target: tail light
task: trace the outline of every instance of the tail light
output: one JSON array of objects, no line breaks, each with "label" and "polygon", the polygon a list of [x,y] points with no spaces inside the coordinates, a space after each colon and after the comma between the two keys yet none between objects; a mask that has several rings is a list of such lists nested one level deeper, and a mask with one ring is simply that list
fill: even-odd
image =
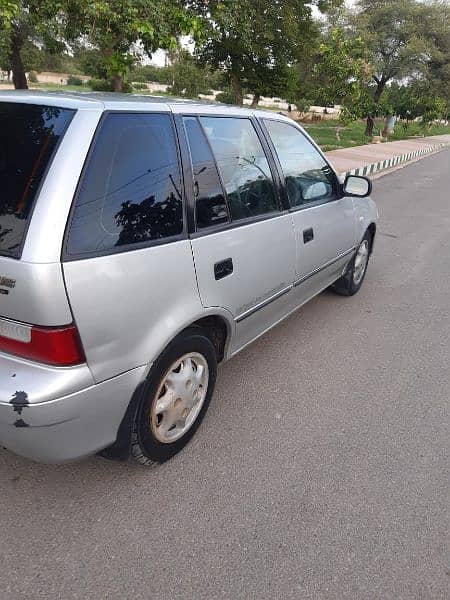
[{"label": "tail light", "polygon": [[85,362],[85,356],[76,326],[72,324],[64,327],[42,327],[34,326],[4,319],[0,319],[0,351],[19,356],[26,359],[57,366],[69,366]]}]

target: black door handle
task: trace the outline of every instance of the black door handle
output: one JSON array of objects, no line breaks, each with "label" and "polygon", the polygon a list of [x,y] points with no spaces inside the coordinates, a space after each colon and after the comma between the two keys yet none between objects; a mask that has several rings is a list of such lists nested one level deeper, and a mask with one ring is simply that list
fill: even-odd
[{"label": "black door handle", "polygon": [[303,231],[303,240],[305,244],[313,240],[314,239],[314,235],[313,228],[310,228]]},{"label": "black door handle", "polygon": [[219,280],[233,273],[233,262],[231,258],[228,258],[214,264],[214,270],[215,280]]}]

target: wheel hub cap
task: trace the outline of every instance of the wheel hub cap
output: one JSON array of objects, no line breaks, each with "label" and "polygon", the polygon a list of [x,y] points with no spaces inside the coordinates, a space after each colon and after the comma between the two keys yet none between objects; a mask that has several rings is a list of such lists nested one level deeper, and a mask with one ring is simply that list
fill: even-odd
[{"label": "wheel hub cap", "polygon": [[163,377],[152,406],[150,417],[152,433],[160,443],[171,443],[182,437],[192,426],[201,410],[207,394],[209,375],[207,360],[200,353],[191,353],[183,356],[172,365]]},{"label": "wheel hub cap", "polygon": [[359,247],[355,257],[353,273],[353,280],[356,286],[360,283],[364,275],[368,260],[369,254],[369,245],[367,240],[363,240],[363,241]]}]

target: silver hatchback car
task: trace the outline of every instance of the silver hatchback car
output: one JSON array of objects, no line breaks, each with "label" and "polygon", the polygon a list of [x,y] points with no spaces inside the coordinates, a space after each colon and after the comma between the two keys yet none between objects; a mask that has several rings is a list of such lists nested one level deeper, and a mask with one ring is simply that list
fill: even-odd
[{"label": "silver hatchback car", "polygon": [[228,359],[328,286],[341,294],[354,295],[362,285],[376,234],[377,209],[368,197],[372,184],[364,177],[349,176],[343,183],[310,137],[294,121],[272,112],[134,96],[3,92],[0,101],[0,445],[23,456],[46,462],[70,461],[101,451],[109,457],[130,458],[147,465],[164,462],[180,450],[197,430],[213,394],[218,363]]}]

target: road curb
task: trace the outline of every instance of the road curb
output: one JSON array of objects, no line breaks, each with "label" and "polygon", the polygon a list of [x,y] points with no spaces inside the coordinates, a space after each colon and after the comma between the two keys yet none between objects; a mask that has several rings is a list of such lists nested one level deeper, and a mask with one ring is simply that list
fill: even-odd
[{"label": "road curb", "polygon": [[387,170],[407,162],[418,160],[427,155],[441,150],[450,145],[442,142],[441,144],[426,146],[414,151],[394,156],[393,157],[352,169],[343,173],[344,176],[353,175],[369,175],[377,173],[381,171]]}]

